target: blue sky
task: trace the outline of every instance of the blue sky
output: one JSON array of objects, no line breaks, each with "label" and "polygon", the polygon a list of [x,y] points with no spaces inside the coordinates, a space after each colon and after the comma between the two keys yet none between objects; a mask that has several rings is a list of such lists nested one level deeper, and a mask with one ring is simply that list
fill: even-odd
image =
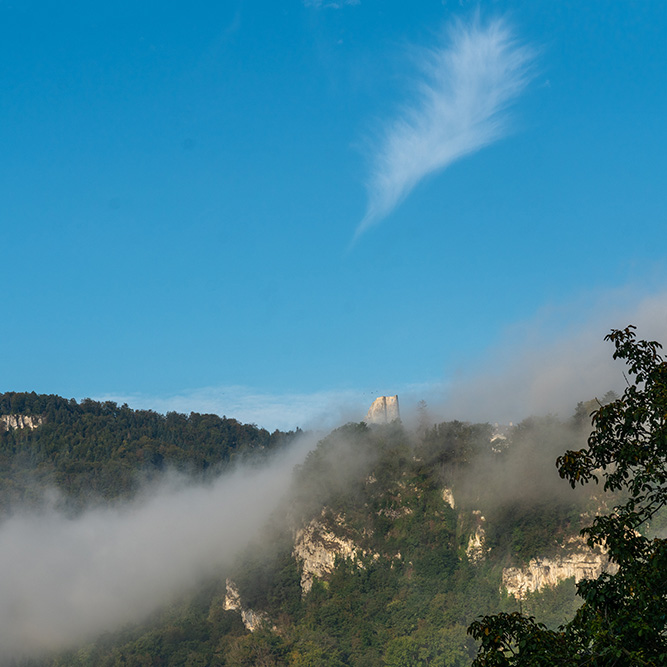
[{"label": "blue sky", "polygon": [[[0,389],[126,400],[135,407],[219,412],[271,428],[313,424],[321,413],[360,420],[375,395],[400,393],[407,405],[422,398],[435,408],[445,406],[459,385],[486,384],[488,366],[532,368],[526,359],[565,356],[575,367],[595,353],[580,341],[584,331],[599,342],[609,328],[643,321],[656,337],[667,331],[666,208],[667,200],[667,5],[663,2],[389,2],[385,0],[192,3],[65,2],[0,2],[0,223],[4,232],[0,276],[5,287],[0,332],[4,350]],[[521,412],[519,400],[499,417]]]}]

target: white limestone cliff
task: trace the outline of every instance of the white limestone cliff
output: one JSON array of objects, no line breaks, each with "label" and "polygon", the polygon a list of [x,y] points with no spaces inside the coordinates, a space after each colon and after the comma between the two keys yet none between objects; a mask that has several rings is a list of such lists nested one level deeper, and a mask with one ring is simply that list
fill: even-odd
[{"label": "white limestone cliff", "polygon": [[[296,531],[293,555],[301,564],[302,571],[301,578],[301,588],[304,595],[310,591],[315,577],[322,578],[334,572],[336,558],[351,559],[361,568],[360,557],[366,554],[353,541],[336,533],[320,519],[313,519],[305,527]],[[343,517],[337,515],[335,522],[339,529],[343,527],[344,523]],[[326,510],[323,510],[322,515],[326,515]]]},{"label": "white limestone cliff", "polygon": [[387,424],[400,418],[399,410],[398,395],[393,396],[382,396],[375,399],[368,412],[364,420],[368,424]]},{"label": "white limestone cliff", "polygon": [[474,510],[473,514],[476,519],[477,523],[475,530],[470,536],[466,550],[466,555],[471,562],[477,564],[484,560],[489,550],[486,546],[486,535],[484,525],[485,519],[478,510]]},{"label": "white limestone cliff", "polygon": [[0,415],[0,423],[4,424],[6,429],[23,429],[25,428],[33,430],[40,426],[43,422],[43,418],[40,416],[33,416],[17,414],[11,414],[7,415]]},{"label": "white limestone cliff", "polygon": [[231,579],[226,579],[226,593],[223,606],[223,609],[227,611],[237,611],[241,614],[242,622],[248,631],[252,632],[267,624],[268,618],[266,614],[262,612],[256,612],[250,609],[244,608],[242,604],[240,594],[236,585]]},{"label": "white limestone cliff", "polygon": [[573,577],[576,583],[583,579],[596,579],[604,570],[612,573],[617,570],[617,566],[609,562],[607,555],[602,550],[593,550],[589,548],[581,537],[572,537],[562,552],[553,558],[540,558],[532,559],[524,568],[504,568],[502,576],[502,587],[511,595],[519,599],[525,598],[527,593],[536,591],[546,587],[552,587],[565,580]]}]

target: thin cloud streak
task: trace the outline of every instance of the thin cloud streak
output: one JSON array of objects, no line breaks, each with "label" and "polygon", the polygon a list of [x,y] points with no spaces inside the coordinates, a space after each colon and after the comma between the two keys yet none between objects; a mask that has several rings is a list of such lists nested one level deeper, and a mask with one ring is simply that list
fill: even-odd
[{"label": "thin cloud streak", "polygon": [[353,242],[372,226],[377,224],[393,210],[424,177],[499,139],[508,132],[507,109],[525,87],[529,79],[529,69],[534,57],[533,49],[519,44],[505,21],[498,19],[482,25],[476,16],[469,25],[459,20],[446,30],[440,46],[417,54],[420,76],[416,83],[417,99],[385,125],[379,147],[372,159],[372,167],[368,187],[368,203],[366,213],[356,230]]},{"label": "thin cloud streak", "polygon": [[358,390],[336,390],[308,393],[296,393],[274,394],[243,386],[210,386],[188,390],[169,396],[155,396],[139,394],[112,394],[100,396],[96,400],[112,400],[118,403],[126,403],[136,409],[151,409],[161,413],[173,411],[184,413],[194,412],[224,415],[244,423],[252,423],[269,430],[280,430],[333,428],[349,420],[357,421],[362,419],[368,406],[375,397]]},{"label": "thin cloud streak", "polygon": [[354,6],[360,4],[360,0],[343,0],[337,1],[333,0],[329,1],[321,0],[304,0],[304,7],[318,9],[340,9],[345,6]]},{"label": "thin cloud streak", "polygon": [[269,430],[292,430],[298,427],[307,430],[330,430],[348,422],[359,422],[364,418],[369,407],[378,396],[385,394],[399,394],[402,414],[407,414],[422,398],[442,395],[442,389],[438,383],[394,384],[375,391],[364,389],[333,390],[308,393],[296,393],[274,394],[243,386],[216,386],[198,388],[170,396],[154,396],[139,394],[110,394],[93,397],[101,401],[111,400],[121,404],[126,403],[134,409],[151,409],[161,413],[173,411],[184,413],[196,412],[224,415],[244,423],[252,423]]}]

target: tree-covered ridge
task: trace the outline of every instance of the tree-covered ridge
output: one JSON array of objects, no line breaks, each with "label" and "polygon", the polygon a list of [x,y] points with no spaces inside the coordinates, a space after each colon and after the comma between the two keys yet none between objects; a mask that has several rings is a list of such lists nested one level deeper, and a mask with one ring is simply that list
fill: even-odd
[{"label": "tree-covered ridge", "polygon": [[101,402],[85,399],[79,402],[54,395],[8,392],[0,395],[0,415],[21,415],[40,418],[42,423],[36,428],[11,428],[0,422],[0,507],[7,511],[12,503],[29,501],[46,484],[54,485],[73,500],[85,494],[110,499],[128,494],[136,489],[140,476],[149,477],[167,468],[202,474],[209,470],[219,470],[237,457],[282,446],[292,438],[293,433],[273,432],[212,414],[170,412],[165,415],[149,410],[135,410],[111,401]]},{"label": "tree-covered ridge", "polygon": [[[551,454],[574,446],[580,433],[575,419],[563,423],[551,417],[528,420],[511,429],[504,440],[496,440],[491,425],[455,421],[421,426],[417,434],[408,431],[398,422],[383,427],[349,423],[324,438],[294,472],[291,494],[261,538],[241,553],[236,566],[227,566],[190,593],[137,626],[128,627],[62,654],[24,662],[20,665],[264,665],[274,667],[344,665],[410,667],[417,665],[467,667],[477,650],[465,629],[479,614],[518,610],[519,603],[501,591],[503,567],[524,565],[530,558],[545,554],[579,530],[583,500],[552,491],[547,480],[557,476]],[[0,434],[2,462],[0,499],[6,509],[54,482],[80,505],[92,494],[113,499],[133,492],[140,479],[174,467],[207,477],[245,453],[272,451],[286,443],[292,435],[269,432],[213,415],[164,415],[103,403],[29,394],[4,394],[0,413],[44,417],[38,428],[9,429]],[[355,559],[338,558],[335,569],[315,579],[308,593],[302,587],[302,563],[295,555],[296,532],[312,521],[340,535],[356,548]],[[575,612],[574,584],[570,579],[554,589],[530,594],[522,602],[524,611],[541,614],[553,628]],[[244,627],[240,612],[227,608],[226,578],[235,581],[244,607],[264,615],[266,624],[252,633]],[[473,558],[468,550],[471,537],[482,525],[486,532],[481,559]]]},{"label": "tree-covered ridge", "polygon": [[[287,509],[278,509],[283,520],[276,519],[263,538],[242,553],[236,566],[203,583],[200,589],[139,627],[104,637],[85,647],[37,664],[60,665],[193,665],[340,666],[344,665],[410,667],[417,665],[464,667],[471,664],[477,648],[465,629],[481,613],[518,610],[519,602],[501,592],[501,574],[506,563],[520,564],[560,536],[574,535],[579,528],[576,502],[555,517],[548,502],[528,507],[517,499],[512,507],[523,506],[523,513],[516,517],[511,509],[490,514],[486,522],[489,538],[487,556],[475,563],[465,552],[476,516],[474,508],[493,509],[487,498],[466,488],[477,470],[488,485],[485,469],[490,461],[502,472],[509,454],[490,441],[490,425],[449,422],[429,427],[418,438],[405,431],[400,424],[369,428],[364,424],[348,424],[322,440],[295,472],[293,492]],[[316,580],[306,595],[300,586],[301,564],[294,556],[295,528],[313,520],[343,535],[358,547],[358,560],[339,559],[333,572]],[[575,613],[574,583],[570,580],[555,588],[528,595],[522,602],[524,610],[544,615],[554,627]],[[267,615],[268,621],[262,629],[251,632],[244,628],[239,611],[225,610],[225,578],[234,580],[245,607]],[[520,447],[522,439],[545,437],[554,420],[530,420],[511,431],[505,448]],[[456,510],[443,497],[444,488],[452,489],[457,501]],[[570,424],[564,424],[561,433],[570,434]]]}]

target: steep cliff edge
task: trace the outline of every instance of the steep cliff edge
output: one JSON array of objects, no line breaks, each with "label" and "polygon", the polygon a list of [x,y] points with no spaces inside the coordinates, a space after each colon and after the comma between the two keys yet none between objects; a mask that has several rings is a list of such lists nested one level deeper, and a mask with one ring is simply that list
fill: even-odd
[{"label": "steep cliff edge", "polygon": [[530,560],[527,566],[520,568],[512,567],[503,569],[502,580],[502,587],[511,595],[518,599],[524,598],[527,593],[538,591],[546,587],[552,587],[569,578],[574,578],[575,582],[585,579],[596,579],[603,571],[616,572],[617,566],[609,562],[607,555],[599,550],[593,550],[588,547],[582,537],[571,537],[563,548],[561,553],[552,558],[535,558]]},{"label": "steep cliff edge", "polygon": [[365,555],[364,551],[360,549],[350,537],[340,535],[345,531],[344,517],[337,515],[333,518],[333,526],[323,518],[327,516],[326,508],[322,512],[322,517],[313,519],[302,528],[296,531],[293,554],[301,566],[301,588],[304,595],[311,590],[314,578],[324,578],[335,570],[336,558],[349,559],[361,566],[360,557]]},{"label": "steep cliff edge", "polygon": [[226,581],[226,592],[223,605],[223,609],[227,611],[236,611],[240,613],[242,621],[247,630],[253,632],[264,626],[268,625],[268,616],[262,612],[258,612],[245,608],[242,603],[239,591],[235,583],[228,578]]}]

